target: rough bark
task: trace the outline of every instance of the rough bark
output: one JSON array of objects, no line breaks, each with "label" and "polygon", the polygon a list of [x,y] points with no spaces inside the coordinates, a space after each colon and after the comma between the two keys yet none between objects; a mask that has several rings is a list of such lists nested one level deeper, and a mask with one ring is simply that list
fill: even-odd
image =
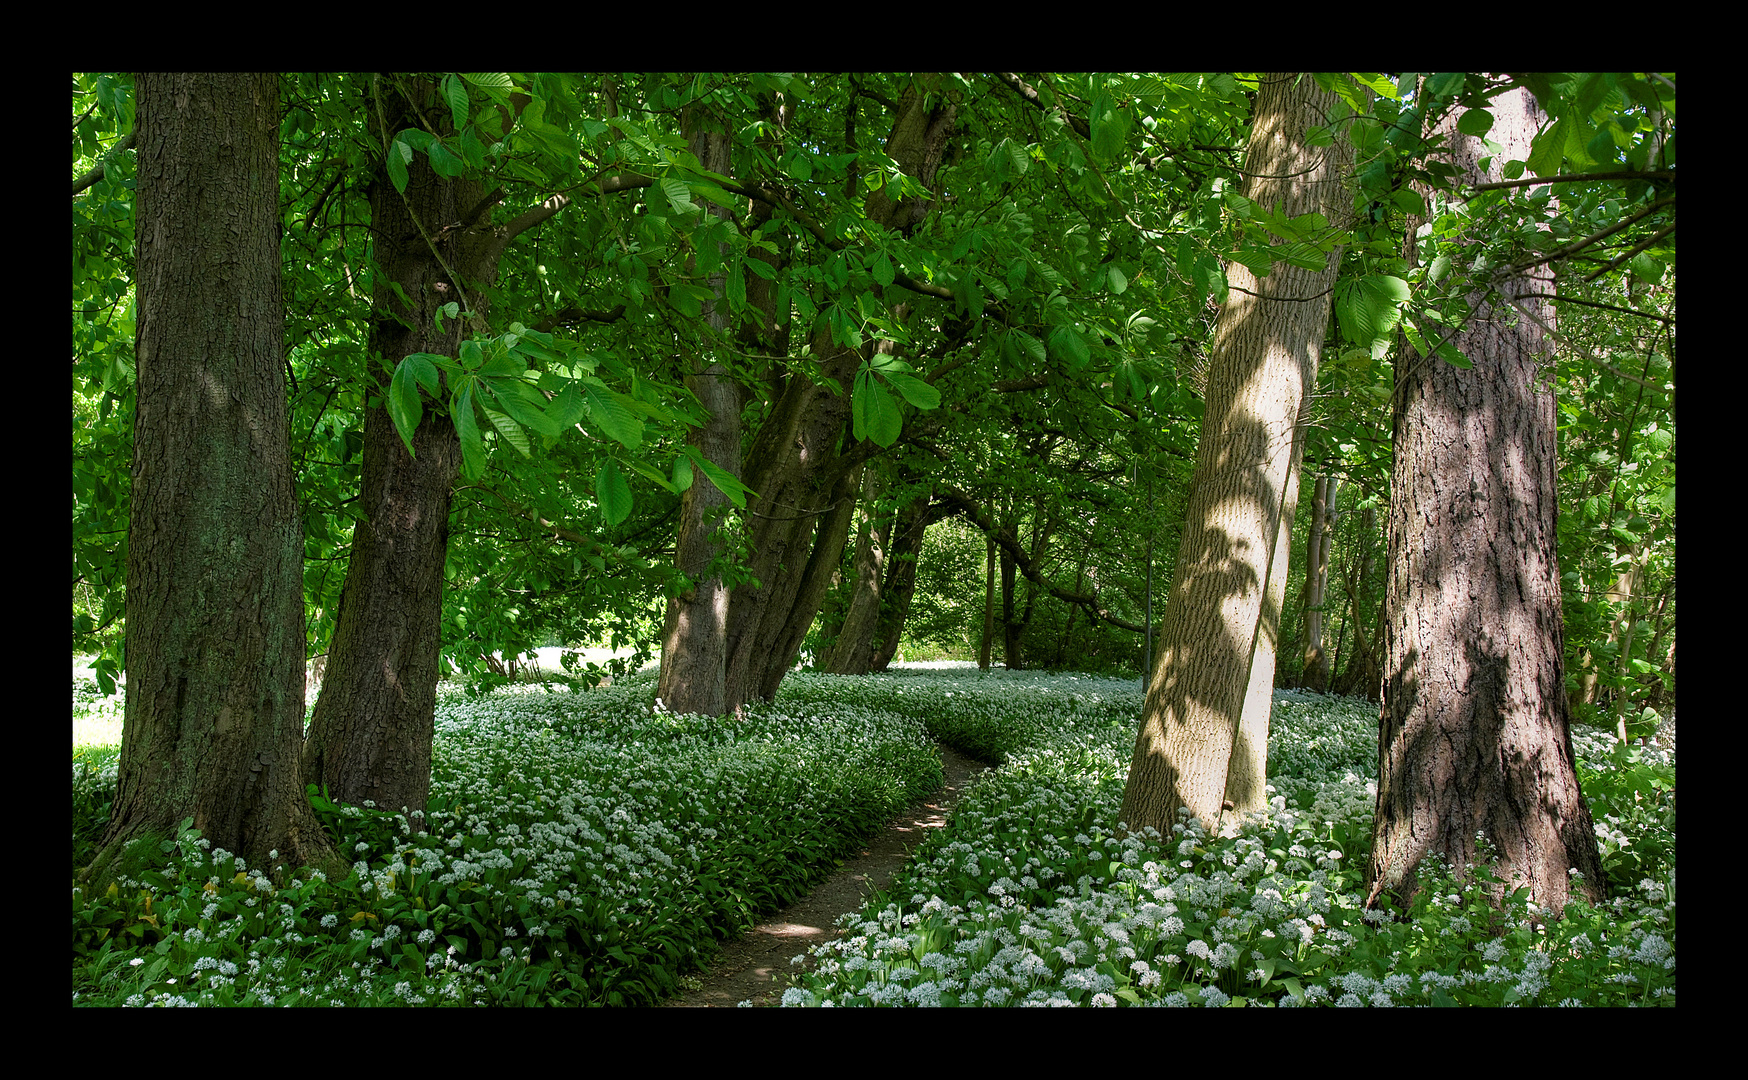
[{"label": "rough bark", "polygon": [[816,665],[820,670],[838,674],[866,674],[870,667],[876,646],[875,636],[880,617],[886,573],[886,558],[894,519],[877,506],[884,487],[880,470],[864,465],[858,533],[854,564],[855,576],[850,604],[831,649]]},{"label": "rough bark", "polygon": [[[1367,904],[1388,893],[1405,906],[1417,890],[1416,870],[1427,855],[1442,855],[1460,876],[1481,860],[1476,834],[1484,834],[1497,855],[1492,868],[1507,890],[1528,885],[1532,902],[1558,913],[1568,900],[1571,868],[1583,872],[1585,894],[1599,899],[1604,883],[1590,813],[1578,784],[1563,683],[1561,586],[1556,547],[1557,508],[1555,399],[1542,326],[1554,325],[1549,283],[1525,277],[1504,284],[1523,312],[1478,291],[1470,297],[1472,317],[1456,343],[1474,365],[1466,370],[1404,351],[1397,361],[1387,609],[1378,795]],[[1493,101],[1495,164],[1526,158],[1538,117],[1532,97],[1519,90]],[[1474,181],[1482,180],[1480,142],[1457,133],[1453,115],[1443,128],[1452,162]]]},{"label": "rough bark", "polygon": [[[306,774],[339,801],[423,815],[429,790],[436,685],[440,674],[443,589],[451,494],[461,461],[459,438],[450,417],[429,408],[414,433],[410,458],[385,408],[377,406],[367,414],[362,455],[361,519],[356,526],[324,680],[303,752]],[[479,321],[485,316],[485,287],[491,283],[508,233],[490,224],[490,204],[476,179],[438,177],[423,154],[413,157],[404,193],[397,191],[380,163],[369,189],[376,274],[370,344],[373,372],[385,396],[389,370],[413,351],[456,356],[467,319],[446,319],[437,330],[434,317],[439,307],[456,300]],[[446,131],[450,113],[428,82],[394,83],[382,81],[372,103],[371,131],[382,142],[408,125]]]},{"label": "rough bark", "polygon": [[[850,403],[847,393],[864,352],[835,342],[823,328],[810,343],[817,380],[801,370],[790,371],[763,426],[746,455],[745,483],[758,495],[749,505],[748,538],[752,553],[749,570],[757,584],[737,587],[730,602],[725,707],[734,712],[750,699],[773,695],[793,660],[802,634],[811,623],[825,594],[824,581],[806,581],[809,573],[829,575],[836,567],[844,543],[823,527],[832,514],[841,514],[845,537],[854,490],[843,491],[844,479],[871,453],[867,447],[844,447]],[[928,99],[932,78],[920,77],[898,101],[887,153],[926,188],[932,188],[955,117],[955,105],[947,98]],[[925,218],[931,201],[920,197],[894,202],[881,189],[866,196],[863,213],[870,222],[905,234]]]},{"label": "rough bark", "polygon": [[[699,469],[690,488],[682,495],[675,564],[690,586],[668,600],[662,638],[662,659],[656,697],[672,712],[722,715],[726,710],[727,623],[731,590],[714,564],[724,552],[717,534],[731,508],[728,498]],[[739,479],[741,448],[741,396],[728,364],[712,355],[695,357],[685,382],[704,408],[707,422],[687,437],[706,459]],[[689,148],[705,170],[730,176],[732,140],[728,132],[699,130],[697,117],[689,109],[686,120]],[[724,297],[725,275],[720,271],[707,283],[713,295],[702,314],[708,343],[727,341],[728,317]],[[707,203],[707,211],[727,218],[726,208]]]},{"label": "rough bark", "polygon": [[127,843],[147,836],[172,837],[185,817],[213,844],[260,866],[339,865],[305,797],[299,761],[304,715],[302,529],[293,487],[285,379],[278,212],[278,80],[274,74],[139,74],[137,92],[137,397],[127,569],[126,700],[118,782],[111,821],[86,879],[102,884]]},{"label": "rough bark", "polygon": [[[1253,807],[1263,794],[1268,709],[1245,706],[1255,687],[1272,688],[1272,648],[1275,639],[1284,587],[1286,546],[1281,538],[1296,500],[1300,408],[1315,379],[1340,252],[1336,250],[1319,271],[1279,263],[1260,281],[1236,261],[1227,269],[1233,292],[1217,322],[1193,484],[1170,597],[1159,626],[1159,645],[1125,795],[1122,819],[1132,831],[1152,827],[1168,837],[1179,807],[1187,806],[1205,828],[1218,829],[1230,788]],[[1352,212],[1345,182],[1351,156],[1345,139],[1320,149],[1305,147],[1305,129],[1325,123],[1335,95],[1320,91],[1309,76],[1270,74],[1261,79],[1247,158],[1245,196],[1293,216],[1318,211],[1339,224]],[[1265,678],[1253,674],[1253,662],[1270,666]]]},{"label": "rough bark", "polygon": [[872,673],[885,671],[896,655],[915,592],[919,559],[928,527],[950,514],[945,505],[933,502],[930,497],[920,497],[900,509],[889,558],[888,580],[884,588],[886,602],[877,631],[877,643],[869,669]]}]

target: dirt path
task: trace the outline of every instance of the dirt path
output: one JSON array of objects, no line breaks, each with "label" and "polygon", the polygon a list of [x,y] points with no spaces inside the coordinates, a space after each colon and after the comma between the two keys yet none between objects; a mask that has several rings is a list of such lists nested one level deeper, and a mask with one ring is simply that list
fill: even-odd
[{"label": "dirt path", "polygon": [[942,789],[904,812],[870,842],[865,851],[795,904],[766,918],[738,941],[726,943],[711,968],[702,974],[702,988],[665,1003],[673,1007],[735,1007],[745,999],[762,1008],[778,1005],[791,976],[802,969],[791,965],[791,958],[837,935],[836,918],[845,913],[859,909],[867,895],[884,889],[930,829],[944,826],[951,808],[969,779],[988,767],[942,745],[941,750],[945,783]]}]

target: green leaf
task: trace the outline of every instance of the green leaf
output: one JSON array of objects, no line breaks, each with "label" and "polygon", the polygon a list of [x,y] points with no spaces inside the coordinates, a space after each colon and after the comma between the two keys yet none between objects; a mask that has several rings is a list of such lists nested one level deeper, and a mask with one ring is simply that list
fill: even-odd
[{"label": "green leaf", "polygon": [[[687,459],[738,508],[745,509],[746,498],[754,493],[729,472],[714,463],[707,460],[697,448],[688,446],[686,450]],[[676,477],[680,473],[677,466]]]},{"label": "green leaf", "polygon": [[537,390],[520,380],[494,380],[489,385],[506,413],[520,424],[532,429],[546,439],[558,438],[564,428],[549,415],[545,397]]},{"label": "green leaf", "polygon": [[902,424],[900,413],[896,402],[886,390],[874,382],[869,372],[863,372],[857,378],[852,398],[853,416],[853,435],[858,440],[871,439],[882,447],[889,447],[897,440]]},{"label": "green leaf", "polygon": [[1072,372],[1077,373],[1085,369],[1090,362],[1091,356],[1085,341],[1073,326],[1064,324],[1055,328],[1049,336],[1050,348],[1064,358]]},{"label": "green leaf", "polygon": [[472,384],[460,390],[452,412],[454,422],[458,433],[463,461],[463,473],[469,480],[476,480],[483,474],[484,464],[483,442],[473,412],[474,405]]},{"label": "green leaf", "polygon": [[466,87],[460,79],[452,74],[444,77],[441,83],[441,90],[450,107],[454,129],[459,131],[467,126],[469,101]]},{"label": "green leaf", "polygon": [[1462,92],[1466,79],[1464,73],[1447,73],[1436,73],[1426,80],[1425,85],[1427,94],[1434,97],[1448,97],[1457,95]]},{"label": "green leaf", "polygon": [[1473,108],[1466,111],[1459,119],[1457,125],[1458,130],[1464,134],[1478,138],[1484,136],[1493,126],[1494,118],[1490,112],[1484,109]]},{"label": "green leaf", "polygon": [[895,278],[895,270],[891,261],[885,251],[879,251],[869,270],[876,283],[883,287],[891,286]]},{"label": "green leaf", "polygon": [[678,494],[671,480],[654,467],[645,462],[634,459],[626,463],[632,470],[649,479],[665,490]]},{"label": "green leaf", "polygon": [[414,364],[409,363],[410,357],[405,359],[397,366],[392,378],[386,405],[390,416],[410,456],[414,456],[412,437],[422,417],[422,406]]},{"label": "green leaf", "polygon": [[692,201],[690,189],[684,180],[673,178],[661,180],[661,190],[674,210],[681,213],[691,213],[696,209]]},{"label": "green leaf", "polygon": [[548,414],[559,427],[567,429],[581,421],[588,411],[588,407],[574,382],[566,384],[549,404],[547,410]]},{"label": "green leaf", "polygon": [[633,503],[629,483],[612,458],[604,460],[596,477],[596,496],[605,524],[611,526],[619,524],[629,516]]},{"label": "green leaf", "polygon": [[1107,278],[1112,293],[1121,295],[1128,288],[1128,280],[1120,268],[1115,265],[1110,265],[1107,270]]},{"label": "green leaf", "polygon": [[485,412],[488,418],[501,435],[516,449],[525,456],[531,456],[530,444],[526,433],[516,421],[507,415],[487,408]]},{"label": "green leaf", "polygon": [[1336,312],[1344,337],[1352,344],[1366,346],[1393,333],[1401,318],[1401,306],[1411,298],[1411,291],[1405,280],[1389,275],[1374,274],[1355,279],[1349,279],[1338,284],[1335,301]]},{"label": "green leaf", "polygon": [[607,437],[619,442],[628,449],[635,449],[641,443],[643,424],[631,408],[599,379],[592,377],[585,377],[578,381],[588,405],[588,417]]},{"label": "green leaf", "polygon": [[684,315],[695,318],[701,315],[704,303],[714,299],[714,293],[709,287],[687,283],[677,283],[670,288],[669,298],[674,307]]},{"label": "green leaf", "polygon": [[889,383],[914,407],[925,410],[931,410],[939,406],[940,400],[940,393],[935,387],[916,375],[901,371],[885,370],[880,374]]},{"label": "green leaf", "polygon": [[1448,363],[1456,367],[1466,369],[1472,367],[1472,363],[1454,344],[1446,342],[1437,349],[1437,354]]},{"label": "green leaf", "polygon": [[389,145],[385,164],[391,180],[398,192],[404,193],[408,182],[408,165],[412,159],[412,149],[403,141],[397,139]]},{"label": "green leaf", "polygon": [[466,171],[466,163],[456,154],[440,141],[433,139],[426,152],[434,170],[440,176],[451,179],[462,176]]},{"label": "green leaf", "polygon": [[1558,172],[1566,153],[1566,144],[1573,125],[1566,117],[1562,117],[1533,139],[1528,165],[1529,169],[1538,176],[1551,176]]}]

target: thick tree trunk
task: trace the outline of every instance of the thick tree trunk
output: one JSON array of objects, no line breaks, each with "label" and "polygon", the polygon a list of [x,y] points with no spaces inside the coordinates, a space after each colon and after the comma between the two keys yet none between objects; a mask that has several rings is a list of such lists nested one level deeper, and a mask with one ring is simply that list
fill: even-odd
[{"label": "thick tree trunk", "polygon": [[304,716],[304,628],[301,519],[294,494],[286,398],[278,214],[279,82],[274,74],[141,74],[137,82],[137,395],[127,569],[126,702],[118,782],[111,822],[86,878],[102,885],[126,843],[146,836],[173,837],[185,817],[212,843],[262,868],[313,863],[336,871],[340,864],[309,807],[299,766]]},{"label": "thick tree trunk", "polygon": [[[1315,380],[1340,253],[1338,249],[1318,271],[1279,263],[1260,281],[1237,261],[1228,268],[1232,294],[1218,320],[1192,491],[1169,601],[1159,627],[1159,648],[1125,794],[1122,819],[1132,831],[1151,827],[1168,837],[1180,807],[1187,806],[1206,829],[1218,829],[1230,789],[1252,804],[1263,795],[1268,709],[1257,707],[1258,688],[1272,687],[1272,664],[1286,571],[1282,530],[1296,500],[1300,407]],[[1338,224],[1351,215],[1346,139],[1317,150],[1304,145],[1306,128],[1325,123],[1336,97],[1317,88],[1310,76],[1263,75],[1258,94],[1247,161],[1246,197],[1293,216],[1319,211]],[[1256,662],[1268,665],[1266,674],[1252,671]]]},{"label": "thick tree trunk", "polygon": [[[668,601],[662,639],[662,657],[656,697],[672,712],[722,715],[726,710],[727,623],[731,593],[719,570],[711,570],[725,549],[716,536],[731,508],[726,496],[699,469],[690,488],[682,495],[675,564],[690,586]],[[706,423],[688,436],[706,460],[740,478],[742,397],[727,363],[715,357],[698,357],[685,381],[706,411]],[[730,175],[732,139],[728,132],[696,130],[697,118],[689,109],[686,119],[689,147],[706,171]],[[728,320],[723,300],[725,277],[720,271],[709,282],[713,297],[702,314],[709,342],[725,342]],[[726,208],[707,203],[708,212],[727,217]]]},{"label": "thick tree trunk", "polygon": [[[364,435],[360,523],[356,526],[326,672],[303,752],[306,774],[338,801],[424,815],[429,789],[436,685],[440,674],[444,573],[452,488],[461,463],[459,439],[449,416],[428,408],[413,435],[414,455],[410,457],[384,407],[368,413]],[[369,190],[377,275],[369,353],[391,368],[414,351],[456,356],[467,317],[434,322],[439,307],[458,300],[481,320],[504,237],[489,225],[490,206],[476,180],[439,178],[424,155],[414,156],[404,194],[396,190],[381,164]],[[372,124],[373,136],[384,140],[408,125],[445,130],[450,112],[428,83],[418,83],[418,111],[386,83],[378,90],[387,130]],[[386,393],[387,374],[373,362],[381,393]]]},{"label": "thick tree trunk", "polygon": [[[1532,902],[1556,913],[1567,903],[1571,868],[1583,872],[1585,894],[1599,899],[1604,883],[1591,816],[1578,784],[1563,687],[1561,584],[1556,548],[1557,482],[1555,394],[1541,326],[1554,322],[1547,282],[1526,277],[1503,284],[1526,311],[1498,306],[1478,292],[1470,298],[1473,315],[1456,344],[1475,365],[1466,370],[1403,350],[1397,362],[1387,610],[1378,792],[1368,904],[1387,891],[1405,906],[1417,890],[1416,869],[1427,854],[1441,855],[1459,872],[1482,859],[1476,837],[1483,833],[1496,854],[1493,870],[1509,890],[1528,885]],[[1493,100],[1494,179],[1505,160],[1526,158],[1539,114],[1526,91]],[[1454,115],[1442,128],[1454,164],[1479,183],[1481,143],[1456,132]]]},{"label": "thick tree trunk", "polygon": [[787,606],[788,615],[775,636],[758,688],[758,697],[768,701],[775,697],[782,680],[795,665],[805,638],[831,585],[834,572],[841,562],[854,516],[856,490],[860,483],[856,470],[841,476],[832,492],[829,510],[820,516],[815,532],[813,547],[802,573],[794,577],[797,590]]},{"label": "thick tree trunk", "polygon": [[[847,536],[855,489],[844,482],[869,454],[868,447],[841,448],[851,405],[846,390],[830,390],[824,380],[850,388],[864,353],[836,343],[823,328],[812,340],[812,354],[821,382],[793,370],[782,385],[782,392],[746,456],[746,484],[757,494],[748,507],[748,539],[753,553],[749,570],[757,584],[736,588],[729,607],[725,708],[736,712],[748,699],[773,696],[797,653],[801,638],[814,618]],[[955,106],[939,94],[930,104],[932,78],[922,77],[900,98],[886,152],[926,188],[931,188],[954,124]],[[895,202],[879,189],[866,197],[863,211],[869,221],[906,234],[925,218],[931,203],[922,197]]]}]

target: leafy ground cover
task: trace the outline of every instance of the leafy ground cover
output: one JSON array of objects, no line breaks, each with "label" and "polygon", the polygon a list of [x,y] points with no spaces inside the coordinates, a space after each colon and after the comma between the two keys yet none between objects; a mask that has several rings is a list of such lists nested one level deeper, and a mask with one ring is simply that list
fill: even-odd
[{"label": "leafy ground cover", "polygon": [[1017,673],[978,682],[938,674],[892,678],[890,694],[933,701],[926,713],[930,733],[947,741],[970,737],[1004,762],[963,797],[948,828],[933,836],[888,893],[842,920],[850,933],[813,951],[814,968],[784,995],[786,1005],[1329,1005],[1674,1004],[1675,922],[1673,755],[1653,748],[1619,747],[1606,735],[1581,734],[1582,778],[1598,819],[1613,900],[1601,908],[1572,903],[1559,921],[1546,920],[1517,894],[1500,919],[1483,894],[1485,875],[1461,889],[1444,870],[1402,922],[1362,913],[1360,886],[1375,799],[1376,710],[1364,701],[1278,691],[1270,738],[1271,814],[1210,836],[1188,821],[1167,838],[1123,837],[1116,827],[1141,696],[1136,682]]},{"label": "leafy ground cover", "polygon": [[[847,935],[822,947],[785,997],[786,1005],[1673,1004],[1674,980],[1673,754],[1586,735],[1577,740],[1615,900],[1595,910],[1574,903],[1560,922],[1539,924],[1519,898],[1500,922],[1476,889],[1433,889],[1407,922],[1368,922],[1359,911],[1359,881],[1374,798],[1375,710],[1361,701],[1278,693],[1270,749],[1273,813],[1213,838],[1188,825],[1166,840],[1118,837],[1115,822],[1141,697],[1135,680],[918,667],[870,677],[791,675],[779,700],[740,723],[651,711],[648,675],[584,694],[515,685],[482,697],[445,694],[440,704],[428,833],[414,832],[401,815],[315,802],[353,867],[341,882],[254,866],[209,846],[191,829],[137,848],[121,886],[99,897],[73,891],[75,1005],[452,1004],[646,1004],[672,995],[726,938],[805,891],[894,812],[941,781],[933,738],[996,764],[887,891],[844,919]],[[114,734],[114,702],[75,689],[74,867],[82,866],[113,798],[116,749],[79,724]]]}]

